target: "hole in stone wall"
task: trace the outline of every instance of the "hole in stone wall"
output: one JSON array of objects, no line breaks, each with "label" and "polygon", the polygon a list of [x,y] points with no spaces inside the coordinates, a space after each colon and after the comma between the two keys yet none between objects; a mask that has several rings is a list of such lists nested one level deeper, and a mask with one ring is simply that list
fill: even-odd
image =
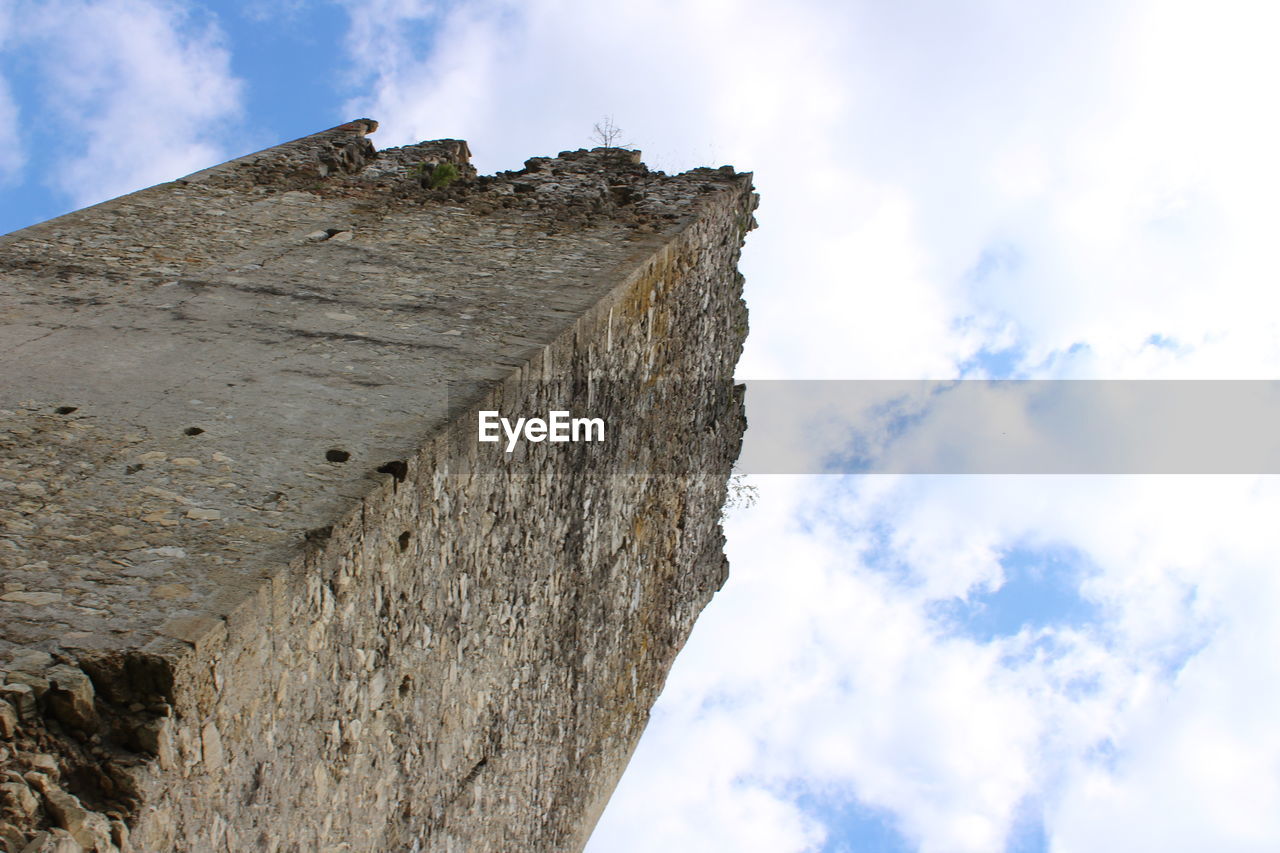
[{"label": "hole in stone wall", "polygon": [[404,531],[398,538],[398,542],[400,551],[406,551],[409,547],[411,540],[411,531]]},{"label": "hole in stone wall", "polygon": [[403,460],[395,460],[378,467],[377,472],[392,475],[398,483],[402,482],[407,478],[408,466]]},{"label": "hole in stone wall", "polygon": [[331,449],[326,452],[325,457],[327,461],[335,463],[344,463],[350,459],[350,453],[340,449]]},{"label": "hole in stone wall", "polygon": [[185,435],[190,436],[196,436],[201,434],[206,431],[201,428],[192,426],[188,428],[184,431]]},{"label": "hole in stone wall", "polygon": [[65,415],[73,413],[78,410],[78,407],[72,406],[60,406],[55,409],[55,413],[62,415]]},{"label": "hole in stone wall", "polygon": [[608,188],[616,204],[625,205],[637,200],[637,193],[633,187],[625,185],[612,185]]},{"label": "hole in stone wall", "polygon": [[402,680],[397,691],[402,698],[408,696],[412,689],[412,678],[409,676],[405,676]]}]

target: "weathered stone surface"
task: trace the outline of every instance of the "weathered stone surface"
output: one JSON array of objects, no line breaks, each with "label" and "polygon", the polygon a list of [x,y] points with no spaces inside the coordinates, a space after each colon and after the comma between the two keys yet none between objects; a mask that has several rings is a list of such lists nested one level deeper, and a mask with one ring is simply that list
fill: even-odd
[{"label": "weathered stone surface", "polygon": [[47,831],[38,832],[27,845],[22,849],[22,853],[84,853],[84,849],[69,832],[59,828],[55,828]]},{"label": "weathered stone surface", "polygon": [[34,816],[39,805],[39,801],[27,785],[19,782],[7,782],[0,786],[0,793],[3,797],[6,809],[13,811],[21,819],[29,819]]},{"label": "weathered stone surface", "polygon": [[17,730],[18,722],[17,713],[12,705],[7,701],[0,700],[0,737],[7,739],[13,738]]},{"label": "weathered stone surface", "polygon": [[0,849],[8,853],[18,853],[26,847],[28,842],[25,834],[12,824],[0,822]]},{"label": "weathered stone surface", "polygon": [[15,651],[8,665],[8,670],[27,672],[38,674],[43,672],[54,663],[52,656],[45,652],[32,649],[20,649]]},{"label": "weathered stone surface", "polygon": [[[521,172],[477,177],[465,142],[447,139],[378,152],[364,137],[377,123],[364,119],[0,238],[0,643],[1,694],[18,710],[8,767],[42,793],[42,806],[19,827],[39,850],[66,843],[149,851],[331,850],[571,850],[581,848],[638,739],[676,651],[726,572],[718,514],[744,422],[731,376],[747,326],[735,261],[755,204],[749,177],[727,168],[668,176],[646,170],[637,153],[600,149],[532,159]],[[475,442],[477,408],[538,417],[559,406],[608,422],[608,441],[598,446],[528,442],[512,454]]]},{"label": "weathered stone surface", "polygon": [[[14,670],[5,675],[6,686],[11,685],[21,685],[30,688],[31,695],[34,700],[42,699],[49,690],[49,683],[47,678],[40,674],[18,670]],[[0,688],[1,693],[4,688]]]},{"label": "weathered stone surface", "polygon": [[18,683],[6,683],[0,686],[0,696],[13,708],[20,719],[30,719],[36,716],[36,700],[35,693],[30,685]]},{"label": "weathered stone surface", "polygon": [[59,827],[65,830],[85,849],[105,852],[115,847],[111,841],[110,824],[107,818],[101,814],[87,810],[76,797],[63,791],[42,774],[33,774],[35,785],[41,793],[47,810]]},{"label": "weathered stone surface", "polygon": [[13,591],[0,596],[0,601],[17,602],[37,606],[50,604],[60,601],[62,597],[61,593],[32,591]]},{"label": "weathered stone surface", "polygon": [[47,672],[50,688],[47,702],[53,715],[65,725],[87,732],[93,731],[97,725],[97,716],[94,706],[94,690],[89,677],[80,669],[66,665],[57,665],[50,668]]}]

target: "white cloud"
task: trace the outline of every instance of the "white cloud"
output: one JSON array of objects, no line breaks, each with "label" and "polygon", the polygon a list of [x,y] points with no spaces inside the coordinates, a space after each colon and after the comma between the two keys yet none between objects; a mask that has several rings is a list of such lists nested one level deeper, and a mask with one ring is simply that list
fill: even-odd
[{"label": "white cloud", "polygon": [[[651,165],[669,170],[728,161],[755,172],[763,203],[744,256],[753,332],[741,373],[747,377],[947,378],[978,351],[1019,344],[1025,369],[1056,377],[1271,377],[1280,365],[1275,253],[1278,132],[1267,87],[1278,75],[1265,8],[1240,2],[1212,9],[1191,3],[951,4],[798,2],[478,3],[460,5],[384,0],[350,5],[352,58],[371,91],[347,110],[381,120],[380,146],[446,136],[469,138],[481,169],[514,168],[527,156],[587,145],[592,123],[611,114]],[[868,479],[852,495],[828,494],[829,481],[761,480],[765,501],[729,531],[733,573],[681,656],[634,762],[604,817],[591,849],[808,850],[839,831],[799,806],[798,789],[820,798],[852,795],[883,812],[922,851],[998,850],[1025,819],[1043,816],[1054,850],[1137,849],[1272,849],[1280,842],[1275,683],[1274,575],[1276,488],[1265,478]],[[989,640],[956,634],[935,617],[938,602],[979,599],[1007,583],[1000,555],[1026,544],[1063,546],[1083,556],[1075,590],[1099,615],[1086,627],[1050,626]]]},{"label": "white cloud", "polygon": [[[1279,172],[1264,150],[1274,150],[1280,125],[1268,112],[1249,106],[1265,96],[1265,81],[1280,72],[1280,61],[1257,41],[1273,14],[1258,4],[1235,3],[1212,11],[1192,3],[1128,5],[1109,27],[1103,54],[1081,53],[1059,82],[1083,89],[1072,92],[1061,85],[1042,91],[1043,101],[998,148],[1002,158],[986,160],[986,178],[1004,178],[1009,203],[994,222],[992,239],[1018,247],[1022,262],[1018,271],[988,280],[977,297],[1015,320],[1035,360],[1080,342],[1090,350],[1070,369],[1079,376],[1263,376],[1273,375],[1277,361],[1274,294],[1259,284],[1274,277],[1277,263],[1262,232],[1273,233]],[[1177,359],[1144,343],[1155,332],[1180,341],[1193,351]],[[1074,71],[1096,64],[1108,70],[1103,87],[1095,79],[1077,83]],[[1063,105],[1067,121],[1054,121]]]},{"label": "white cloud", "polygon": [[229,70],[229,55],[213,27],[196,25],[182,7],[164,0],[59,0],[16,6],[15,21],[25,47],[35,56],[45,98],[67,139],[85,140],[83,150],[74,146],[58,158],[51,181],[80,207],[195,171],[223,158],[222,150],[209,140],[239,111],[240,86]]},{"label": "white cloud", "polygon": [[[930,851],[998,850],[1007,827],[1033,780],[1029,759],[1042,725],[1029,701],[999,670],[996,654],[965,640],[939,637],[910,601],[874,574],[849,571],[833,545],[800,533],[786,519],[806,491],[804,482],[764,488],[762,503],[732,529],[731,552],[738,574],[704,616],[676,666],[651,727],[617,796],[621,802],[647,804],[652,812],[687,815],[685,825],[696,825],[696,815],[721,811],[704,779],[737,780],[742,791],[769,792],[776,810],[789,803],[797,785],[820,797],[857,798],[894,815],[902,831]],[[598,850],[654,849],[641,814],[611,808],[605,815]],[[796,835],[792,846],[746,845],[743,850],[814,849]],[[745,745],[727,761],[714,745],[727,740]],[[677,755],[689,772],[663,766],[664,757]],[[703,849],[676,844],[662,849]]]},{"label": "white cloud", "polygon": [[[1169,851],[1270,849],[1279,842],[1280,742],[1271,725],[1279,700],[1273,614],[1280,595],[1269,557],[1280,544],[1267,521],[1280,507],[1280,492],[1265,478],[868,478],[850,493],[808,479],[758,478],[763,501],[730,524],[731,582],[704,615],[673,672],[645,738],[601,826],[598,850],[655,849],[656,837],[646,823],[659,813],[700,839],[732,818],[722,799],[726,791],[769,799],[776,827],[795,826],[787,845],[747,844],[737,849],[817,849],[816,836],[800,833],[805,816],[785,813],[798,792],[836,799],[851,797],[884,811],[920,851],[1002,850],[1026,815],[1044,815],[1046,836],[1062,851],[1145,848],[1156,838]],[[1072,544],[1089,568],[1079,588],[1102,615],[1084,628],[1047,624],[987,640],[967,636],[932,616],[931,603],[981,593],[999,573],[998,554],[1026,542]],[[872,529],[891,533],[885,554],[874,556]],[[661,839],[679,837],[668,825]]]}]

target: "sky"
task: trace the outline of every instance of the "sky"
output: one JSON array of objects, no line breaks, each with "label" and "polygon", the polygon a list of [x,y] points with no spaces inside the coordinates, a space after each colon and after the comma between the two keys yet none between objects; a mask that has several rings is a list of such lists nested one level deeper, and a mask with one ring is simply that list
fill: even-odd
[{"label": "sky", "polygon": [[[0,231],[7,231],[364,115],[379,119],[378,147],[446,137],[467,138],[481,172],[518,167],[529,156],[591,145],[592,125],[609,115],[654,169],[728,165],[753,172],[762,201],[742,258],[752,330],[737,374],[744,379],[1275,379],[1280,362],[1280,293],[1274,235],[1280,232],[1280,113],[1273,109],[1280,7],[1253,2],[922,0],[643,0],[169,2],[165,0],[0,0]],[[1280,593],[1280,486],[1269,476],[755,476],[757,503],[728,512],[729,581],[704,613],[674,668],[639,748],[587,849],[593,853],[641,851],[1015,853],[1095,851],[1269,851],[1280,849]]]}]

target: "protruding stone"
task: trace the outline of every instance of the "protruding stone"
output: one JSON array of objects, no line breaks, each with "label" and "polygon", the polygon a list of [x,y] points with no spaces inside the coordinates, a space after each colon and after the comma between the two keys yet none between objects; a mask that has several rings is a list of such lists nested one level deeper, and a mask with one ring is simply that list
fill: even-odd
[{"label": "protruding stone", "polygon": [[18,853],[26,847],[27,843],[26,835],[11,824],[0,822],[0,846],[8,853]]},{"label": "protruding stone", "polygon": [[7,739],[11,739],[17,731],[18,723],[18,718],[17,713],[12,705],[7,701],[0,700],[0,737]]},{"label": "protruding stone", "polygon": [[223,749],[220,735],[214,723],[210,722],[202,729],[201,738],[204,762],[207,770],[212,772],[221,768],[223,761]]},{"label": "protruding stone", "polygon": [[66,725],[88,732],[96,729],[98,720],[94,702],[94,690],[92,682],[82,670],[68,665],[58,665],[51,668],[48,672],[50,687],[48,698],[49,707],[54,716]]},{"label": "protruding stone", "polygon": [[112,841],[122,853],[130,853],[131,847],[129,839],[129,830],[127,825],[123,821],[116,819],[110,819],[110,828]]},{"label": "protruding stone", "polygon": [[30,685],[10,682],[0,685],[0,696],[8,701],[16,711],[20,720],[27,721],[34,719],[36,712],[36,699],[34,691]]},{"label": "protruding stone", "polygon": [[51,755],[43,753],[37,753],[30,756],[28,760],[31,766],[37,770],[45,773],[54,774],[58,773],[58,761]]},{"label": "protruding stone", "polygon": [[5,679],[9,683],[27,685],[32,689],[35,699],[39,700],[43,698],[49,689],[49,682],[45,675],[17,670],[9,672]]},{"label": "protruding stone", "polygon": [[22,853],[84,853],[83,848],[70,833],[63,829],[54,828],[46,832],[40,832],[22,849]]},{"label": "protruding stone", "polygon": [[172,719],[168,717],[150,719],[135,731],[135,735],[138,747],[144,751],[156,756],[162,769],[171,769],[177,766],[177,757],[173,740],[172,727]]},{"label": "protruding stone", "polygon": [[106,851],[112,846],[110,826],[108,819],[103,815],[86,809],[77,797],[64,791],[46,780],[41,789],[47,810],[60,827],[65,829],[84,849]]},{"label": "protruding stone", "polygon": [[34,815],[39,805],[39,800],[27,785],[17,782],[8,782],[0,786],[0,794],[3,798],[6,807],[21,817],[28,818]]}]

